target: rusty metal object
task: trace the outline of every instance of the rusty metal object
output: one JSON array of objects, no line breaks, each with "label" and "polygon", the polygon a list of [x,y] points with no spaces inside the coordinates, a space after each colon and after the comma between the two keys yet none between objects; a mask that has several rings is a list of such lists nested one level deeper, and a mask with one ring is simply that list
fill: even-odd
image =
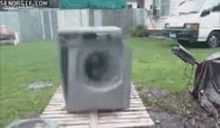
[{"label": "rusty metal object", "polygon": [[196,59],[190,54],[192,53],[190,53],[181,45],[175,40],[173,40],[177,42],[175,42],[175,46],[172,47],[171,51],[177,56],[184,61],[184,62],[189,63],[192,65],[197,64],[198,66],[198,62],[196,62]]},{"label": "rusty metal object", "polygon": [[[194,81],[194,88],[192,92],[192,94],[194,97],[194,98],[198,100],[200,104],[203,108],[205,110],[209,113],[215,115],[213,116],[220,119],[220,52],[217,52],[208,57],[202,62],[198,65],[196,71]],[[202,95],[201,93],[202,91]]]}]

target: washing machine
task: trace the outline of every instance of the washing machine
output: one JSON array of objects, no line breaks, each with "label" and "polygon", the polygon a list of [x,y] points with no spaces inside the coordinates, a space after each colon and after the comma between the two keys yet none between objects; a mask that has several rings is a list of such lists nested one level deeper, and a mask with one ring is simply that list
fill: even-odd
[{"label": "washing machine", "polygon": [[59,30],[59,42],[60,66],[63,82],[63,86],[66,108],[66,110],[70,112],[74,112],[92,110],[108,110],[125,109],[129,107],[130,99],[130,92],[131,86],[130,82],[131,72],[131,49],[124,43],[123,34],[121,28],[113,26],[107,27],[85,27],[63,28]]}]

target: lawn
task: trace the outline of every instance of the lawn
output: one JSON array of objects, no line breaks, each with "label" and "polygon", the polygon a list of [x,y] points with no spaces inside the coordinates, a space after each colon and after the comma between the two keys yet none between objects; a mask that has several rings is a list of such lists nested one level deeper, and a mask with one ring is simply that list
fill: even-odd
[{"label": "lawn", "polygon": [[[29,115],[41,112],[43,108],[47,105],[48,101],[58,86],[62,83],[57,68],[55,41],[47,40],[36,40],[34,41],[27,41],[17,46],[12,46],[4,45],[0,46],[1,54],[0,73],[1,81],[0,102],[1,106],[0,115],[0,127],[1,127],[17,118],[21,117],[21,115]],[[150,38],[129,38],[127,39],[127,43],[132,49],[132,81],[139,86],[148,86],[152,85],[155,87],[163,88],[170,91],[177,91],[181,90],[186,86],[188,78],[185,75],[185,70],[186,64],[170,52],[172,41]],[[54,86],[38,90],[28,90],[27,86],[30,82],[43,81],[46,80],[52,82]],[[220,49],[190,49],[189,51],[199,60],[201,60],[208,55]],[[191,65],[187,70],[187,74],[190,74]]]},{"label": "lawn", "polygon": [[[36,40],[35,42],[31,41],[27,41],[17,46],[3,45],[0,46],[1,54],[0,53],[1,60],[0,67],[0,83],[1,87],[0,92],[0,102],[1,106],[0,113],[0,127],[2,127],[6,124],[12,121],[16,118],[23,116],[24,117],[27,115],[35,115],[41,111],[47,105],[48,101],[57,88],[61,83],[61,80],[57,72],[57,68],[55,64],[56,51],[55,48],[55,41],[47,40],[44,41],[40,40]],[[37,90],[29,90],[27,87],[30,82],[36,82],[39,81],[50,81],[53,85],[53,87],[48,87],[43,89]]]},{"label": "lawn", "polygon": [[[187,65],[187,64],[173,54],[170,49],[171,49],[171,45],[173,44],[173,41],[169,40],[162,39],[148,38],[128,38],[127,40],[128,46],[129,44],[132,48],[132,80],[136,85],[141,87],[146,86],[151,86],[155,88],[162,88],[172,92],[176,91],[180,91],[186,87],[189,78],[185,76],[185,69]],[[220,50],[220,48],[213,49],[201,48],[197,49],[193,48],[189,49],[188,49],[199,62],[212,53]],[[190,76],[192,68],[191,64],[187,68],[186,73],[189,77]]]}]

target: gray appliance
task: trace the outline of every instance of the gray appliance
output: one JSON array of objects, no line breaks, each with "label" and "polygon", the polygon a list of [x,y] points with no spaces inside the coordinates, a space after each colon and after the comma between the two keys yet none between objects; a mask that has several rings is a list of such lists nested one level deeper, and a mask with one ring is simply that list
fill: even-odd
[{"label": "gray appliance", "polygon": [[67,111],[72,112],[92,110],[107,110],[124,109],[129,107],[130,95],[130,89],[131,59],[131,49],[124,45],[122,36],[123,36],[121,28],[113,26],[108,27],[85,27],[63,28],[59,30],[59,45],[60,65],[63,82],[64,95],[65,99],[66,107]]}]

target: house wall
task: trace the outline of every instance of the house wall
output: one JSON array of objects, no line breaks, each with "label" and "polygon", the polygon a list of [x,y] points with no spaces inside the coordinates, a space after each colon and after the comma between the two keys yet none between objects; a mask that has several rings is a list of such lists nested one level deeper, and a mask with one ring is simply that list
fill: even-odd
[{"label": "house wall", "polygon": [[150,10],[150,5],[154,4],[153,3],[153,0],[145,0],[145,8],[148,10]]},{"label": "house wall", "polygon": [[[165,22],[165,21],[168,17],[169,16],[165,17],[159,17],[158,19],[154,19],[152,15],[153,14],[150,14],[146,13],[146,19],[145,24],[149,30],[162,30],[164,28]],[[181,1],[184,1],[182,0],[170,0],[170,15],[173,15],[177,9],[178,5]],[[153,4],[153,0],[145,0],[145,5],[146,11],[148,10],[149,12],[150,8],[150,4],[151,5]]]}]

